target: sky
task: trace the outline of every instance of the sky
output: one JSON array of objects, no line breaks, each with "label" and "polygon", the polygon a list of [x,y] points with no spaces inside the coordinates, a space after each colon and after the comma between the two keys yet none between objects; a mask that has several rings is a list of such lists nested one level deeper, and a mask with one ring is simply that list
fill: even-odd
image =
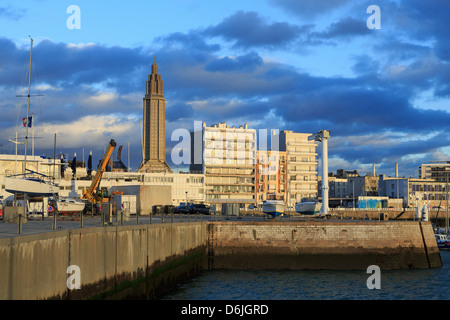
[{"label": "sky", "polygon": [[[166,101],[166,158],[174,171],[183,170],[185,166],[171,164],[171,150],[181,142],[172,138],[172,133],[180,127],[192,132],[196,120],[210,125],[222,122],[237,126],[247,123],[249,128],[310,133],[326,130],[331,132],[328,152],[330,172],[338,169],[357,170],[364,175],[375,166],[377,174],[394,175],[397,162],[400,176],[417,177],[420,164],[450,159],[450,38],[447,33],[450,28],[450,2],[446,0],[225,0],[134,0],[130,1],[0,0],[0,152],[13,154],[16,146],[8,140],[26,136],[22,118],[26,116],[27,99],[16,96],[27,94],[30,36],[34,39],[30,111],[34,116],[35,154],[53,157],[56,134],[56,153],[66,153],[71,160],[76,152],[78,161],[92,153],[97,164],[111,138],[123,146],[122,160],[127,166],[130,153],[130,166],[134,172],[142,161],[141,125],[146,81],[155,56],[163,82]],[[379,15],[368,9],[372,5],[379,7]],[[377,21],[380,28],[370,28]],[[74,4],[80,11],[72,11]],[[23,154],[23,145],[17,152]]]}]

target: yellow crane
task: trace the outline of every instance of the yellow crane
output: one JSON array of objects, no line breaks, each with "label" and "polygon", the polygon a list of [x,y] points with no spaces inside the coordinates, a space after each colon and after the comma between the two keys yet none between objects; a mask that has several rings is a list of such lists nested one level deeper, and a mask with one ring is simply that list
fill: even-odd
[{"label": "yellow crane", "polygon": [[106,202],[109,200],[109,196],[99,190],[100,181],[113,152],[113,151],[116,146],[116,142],[112,139],[109,144],[102,159],[95,175],[89,188],[83,192],[82,199],[87,199],[90,203],[95,204]]}]

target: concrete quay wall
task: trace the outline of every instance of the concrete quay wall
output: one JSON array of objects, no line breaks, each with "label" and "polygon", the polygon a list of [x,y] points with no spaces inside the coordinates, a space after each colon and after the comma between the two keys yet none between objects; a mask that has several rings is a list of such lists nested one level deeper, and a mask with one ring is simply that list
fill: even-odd
[{"label": "concrete quay wall", "polygon": [[213,223],[208,229],[214,240],[213,250],[214,268],[253,268],[266,269],[280,268],[303,269],[365,269],[371,265],[377,265],[381,268],[390,269],[424,268],[441,267],[442,262],[430,222],[390,222],[343,222],[316,221],[312,222],[256,222],[243,224],[234,222]]},{"label": "concrete quay wall", "polygon": [[[142,225],[98,228],[86,228],[10,238],[0,240],[0,300],[77,299],[96,298],[100,299],[151,298],[178,282],[185,280],[206,266],[206,224],[198,223],[181,223],[177,224]],[[68,290],[67,280],[71,274],[67,273],[67,268],[72,265],[79,266],[81,290]]]},{"label": "concrete quay wall", "polygon": [[[259,222],[199,222],[87,228],[0,239],[0,300],[47,299],[111,299],[142,298],[149,299],[157,297],[166,290],[207,268],[251,268],[268,269],[272,268],[301,269],[366,268],[370,265],[395,269],[441,267],[442,263],[430,222],[403,222],[395,221],[373,222],[334,222],[325,220],[310,222],[279,222],[275,221]],[[67,286],[68,275],[67,268],[72,265],[79,266],[81,289],[70,290]]]}]

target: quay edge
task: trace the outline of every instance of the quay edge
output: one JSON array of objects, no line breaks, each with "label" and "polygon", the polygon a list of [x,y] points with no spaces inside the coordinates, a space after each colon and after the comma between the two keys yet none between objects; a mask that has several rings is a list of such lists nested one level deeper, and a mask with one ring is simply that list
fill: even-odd
[{"label": "quay edge", "polygon": [[[218,268],[244,268],[329,269],[338,268],[363,269],[375,264],[384,269],[433,268],[443,266],[430,222],[397,221],[365,222],[337,222],[325,221],[303,222],[233,222],[229,221],[213,222],[200,222],[87,228],[0,239],[0,291],[0,300],[47,299],[156,299],[182,281],[189,279],[203,270]],[[70,264],[79,266],[81,289],[72,291],[67,288],[67,268]]]}]

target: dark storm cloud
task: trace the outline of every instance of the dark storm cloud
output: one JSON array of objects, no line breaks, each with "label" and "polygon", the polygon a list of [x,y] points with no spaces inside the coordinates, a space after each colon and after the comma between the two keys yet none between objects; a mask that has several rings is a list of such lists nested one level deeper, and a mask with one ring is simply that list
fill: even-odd
[{"label": "dark storm cloud", "polygon": [[234,42],[236,47],[246,48],[255,47],[262,47],[275,48],[284,47],[297,38],[303,30],[301,27],[284,22],[278,22],[270,23],[256,12],[248,12],[238,11],[218,24],[205,29],[204,35],[209,36],[223,37],[225,40]]}]

